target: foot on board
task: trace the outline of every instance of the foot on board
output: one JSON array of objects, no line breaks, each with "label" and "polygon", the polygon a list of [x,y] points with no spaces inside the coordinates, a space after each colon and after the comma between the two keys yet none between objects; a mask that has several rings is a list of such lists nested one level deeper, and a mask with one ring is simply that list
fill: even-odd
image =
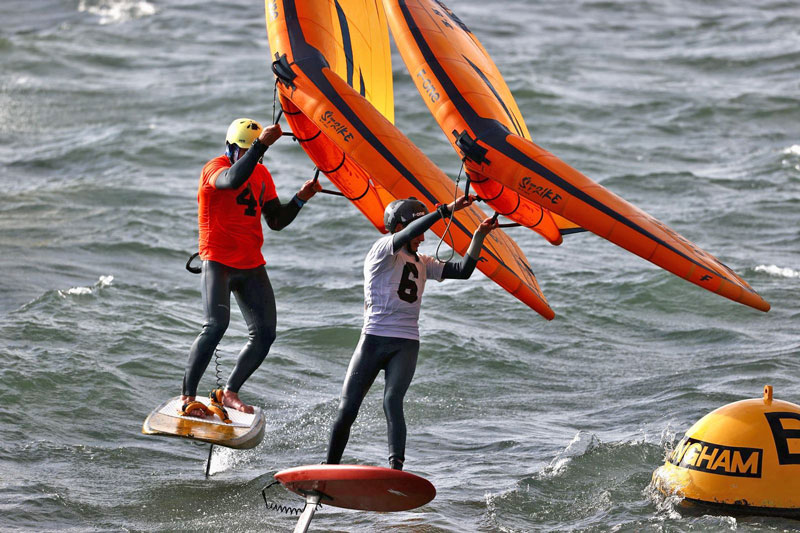
[{"label": "foot on board", "polygon": [[214,389],[211,393],[212,401],[219,403],[220,398],[222,405],[248,414],[254,414],[254,408],[240,400],[237,393],[228,390]]},{"label": "foot on board", "polygon": [[187,416],[205,419],[206,418],[216,416],[224,423],[231,423],[231,419],[229,417],[227,412],[223,406],[212,402],[210,406],[207,406],[203,403],[194,399],[186,400],[178,414],[181,416]]},{"label": "foot on board", "polygon": [[182,397],[180,400],[184,402],[179,413],[180,416],[189,416],[199,418],[206,418],[206,409],[205,405],[198,401],[193,397]]}]

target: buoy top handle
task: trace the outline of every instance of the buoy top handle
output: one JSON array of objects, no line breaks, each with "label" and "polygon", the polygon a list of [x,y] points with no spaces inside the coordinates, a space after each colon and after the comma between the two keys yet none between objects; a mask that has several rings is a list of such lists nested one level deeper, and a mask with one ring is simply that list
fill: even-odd
[{"label": "buoy top handle", "polygon": [[770,385],[765,385],[764,390],[763,399],[765,404],[769,405],[772,403],[773,397],[773,387]]}]

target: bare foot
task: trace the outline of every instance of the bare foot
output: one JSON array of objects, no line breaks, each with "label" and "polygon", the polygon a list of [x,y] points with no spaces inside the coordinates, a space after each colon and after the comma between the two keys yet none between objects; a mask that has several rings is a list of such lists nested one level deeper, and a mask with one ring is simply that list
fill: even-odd
[{"label": "bare foot", "polygon": [[[188,416],[199,418],[206,418],[205,412],[199,408],[195,408],[185,413],[187,417]],[[186,396],[182,395],[181,398],[182,405],[185,405],[195,400],[195,396]]]},{"label": "bare foot", "polygon": [[229,407],[241,412],[249,414],[253,414],[255,409],[251,406],[246,404],[240,400],[237,393],[225,389],[223,393],[223,404],[225,407]]}]

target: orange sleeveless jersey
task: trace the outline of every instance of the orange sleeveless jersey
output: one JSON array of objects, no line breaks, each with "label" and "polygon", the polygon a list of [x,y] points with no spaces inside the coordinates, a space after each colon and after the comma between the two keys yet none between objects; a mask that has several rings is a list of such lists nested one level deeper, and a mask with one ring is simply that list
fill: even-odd
[{"label": "orange sleeveless jersey", "polygon": [[201,259],[215,261],[234,268],[245,269],[258,267],[266,263],[261,252],[263,241],[261,220],[262,206],[268,201],[278,197],[272,177],[264,165],[258,163],[249,179],[238,189],[215,189],[214,184],[218,175],[232,165],[225,155],[213,159],[204,166],[199,179],[198,197],[199,252]]}]

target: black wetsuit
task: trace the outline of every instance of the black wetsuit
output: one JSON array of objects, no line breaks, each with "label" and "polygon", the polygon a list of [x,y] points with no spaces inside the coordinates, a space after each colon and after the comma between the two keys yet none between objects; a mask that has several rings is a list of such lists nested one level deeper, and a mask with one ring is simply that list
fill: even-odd
[{"label": "black wetsuit", "polygon": [[[202,293],[204,313],[204,323],[201,331],[191,347],[183,382],[182,394],[186,396],[196,396],[198,384],[229,324],[230,316],[230,294],[233,293],[248,327],[249,340],[239,353],[236,365],[228,379],[226,389],[237,393],[243,384],[264,360],[276,335],[276,305],[270,281],[264,266],[248,269],[238,269],[213,261],[202,261]],[[250,149],[228,169],[220,173],[215,182],[215,189],[238,189],[247,181],[266,150],[267,146],[255,141]],[[267,201],[261,206],[264,219],[272,230],[279,231],[291,223],[304,203],[295,196],[285,205],[277,198]]]},{"label": "black wetsuit", "polygon": [[[403,407],[403,400],[415,372],[419,349],[419,340],[366,334],[362,334],[349,365],[343,386],[339,409],[331,430],[326,463],[339,464],[349,438],[350,430],[356,418],[362,402],[381,369],[385,371],[385,385],[383,407],[386,416],[389,446],[389,462],[392,467],[401,469],[405,459],[406,429]],[[439,210],[411,222],[403,229],[393,235],[392,244],[395,252],[423,233],[444,216],[449,214],[440,206]],[[470,277],[477,263],[476,258],[466,254],[462,261],[445,263],[441,279],[466,279]]]}]

